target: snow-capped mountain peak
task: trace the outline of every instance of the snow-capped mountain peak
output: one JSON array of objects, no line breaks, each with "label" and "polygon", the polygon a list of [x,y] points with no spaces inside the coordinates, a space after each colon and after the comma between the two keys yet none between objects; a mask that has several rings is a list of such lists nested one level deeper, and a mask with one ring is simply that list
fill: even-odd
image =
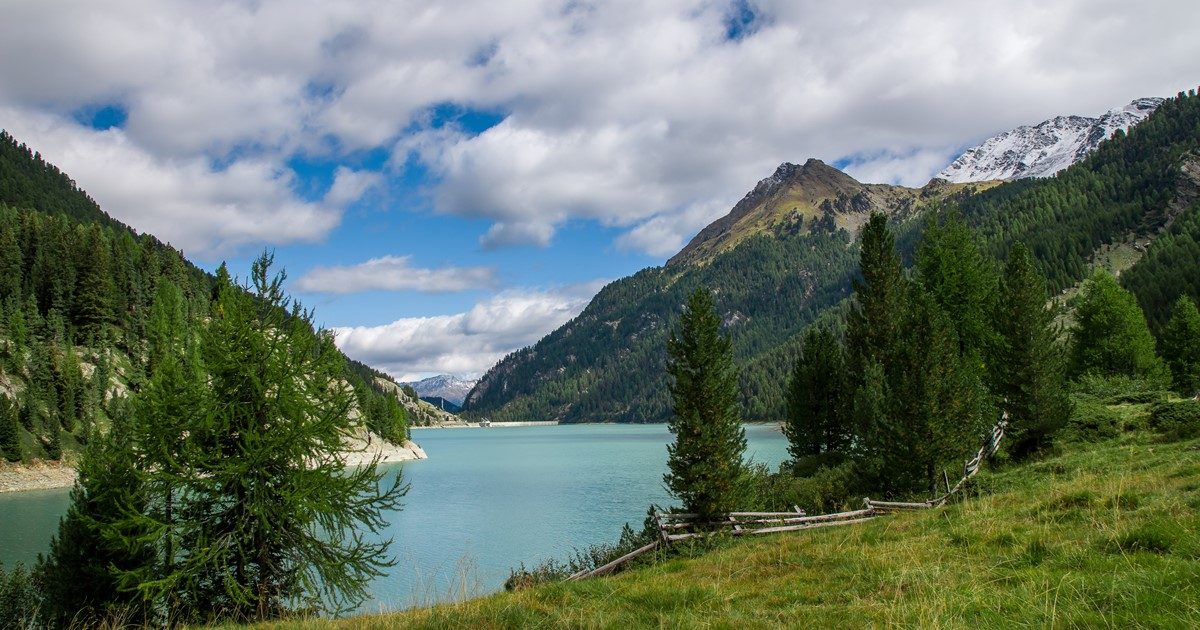
[{"label": "snow-capped mountain peak", "polygon": [[465,398],[477,381],[460,379],[451,375],[438,375],[414,382],[402,383],[402,385],[409,385],[422,397],[440,397],[457,405],[462,405]]},{"label": "snow-capped mountain peak", "polygon": [[966,151],[936,177],[956,183],[977,181],[1017,179],[1031,177],[1048,177],[1084,158],[1118,130],[1125,130],[1144,119],[1163,102],[1163,98],[1139,98],[1125,106],[1111,110],[1096,118],[1077,116],[1058,116],[1032,126],[1022,126],[987,139],[981,144]]}]

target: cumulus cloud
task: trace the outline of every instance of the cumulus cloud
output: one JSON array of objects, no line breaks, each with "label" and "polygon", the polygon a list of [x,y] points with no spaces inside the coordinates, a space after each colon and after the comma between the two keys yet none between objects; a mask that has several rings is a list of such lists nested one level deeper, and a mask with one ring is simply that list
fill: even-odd
[{"label": "cumulus cloud", "polygon": [[415,380],[428,374],[447,373],[470,377],[477,376],[510,352],[532,344],[579,313],[603,283],[598,282],[551,291],[505,291],[478,303],[466,312],[440,316],[404,318],[382,326],[343,327],[334,329],[339,347],[349,356],[383,370],[400,380]]},{"label": "cumulus cloud", "polygon": [[[321,208],[290,192],[289,157],[314,153],[334,160],[358,150],[392,149],[391,169],[415,162],[433,177],[430,198],[439,212],[486,219],[495,225],[480,243],[485,247],[547,244],[559,226],[578,218],[627,229],[617,245],[663,255],[698,229],[702,209],[739,196],[783,161],[849,160],[853,174],[870,180],[919,184],[953,157],[953,150],[999,131],[1062,113],[1097,114],[1143,95],[1169,95],[1192,86],[1200,42],[1184,25],[1200,23],[1200,3],[1186,1],[1026,0],[988,4],[925,0],[904,3],[680,0],[585,3],[563,1],[330,0],[45,2],[20,0],[0,3],[0,23],[21,25],[0,39],[0,107],[63,118],[79,108],[116,102],[129,116],[120,134],[96,136],[81,128],[71,130],[97,152],[128,153],[142,173],[162,180],[149,200],[131,209],[145,180],[123,176],[120,160],[72,173],[84,187],[126,204],[123,212],[151,231],[180,220],[204,235],[196,246],[212,249],[263,239],[319,238],[336,224],[336,210],[363,180],[341,178]],[[479,134],[444,125],[431,112],[445,105],[501,113],[503,121]],[[194,191],[227,178],[237,182],[222,205],[210,191],[195,202]],[[277,236],[260,229],[266,206],[290,219]]]},{"label": "cumulus cloud", "polygon": [[391,291],[411,290],[427,293],[447,293],[479,288],[488,288],[495,284],[495,270],[489,267],[449,267],[434,269],[411,267],[409,256],[383,256],[352,266],[314,267],[296,281],[294,288],[300,291],[314,293],[350,294],[376,290]]},{"label": "cumulus cloud", "polygon": [[[149,232],[192,255],[205,259],[217,257],[240,245],[251,243],[283,243],[318,240],[340,222],[340,205],[301,201],[291,192],[294,174],[268,159],[256,158],[239,160],[217,170],[203,156],[184,159],[162,159],[133,143],[122,129],[96,131],[55,116],[0,107],[0,120],[12,135],[30,144],[82,184],[109,214],[141,231]],[[345,202],[351,196],[342,192],[339,201]],[[354,178],[348,173],[338,179]]]}]

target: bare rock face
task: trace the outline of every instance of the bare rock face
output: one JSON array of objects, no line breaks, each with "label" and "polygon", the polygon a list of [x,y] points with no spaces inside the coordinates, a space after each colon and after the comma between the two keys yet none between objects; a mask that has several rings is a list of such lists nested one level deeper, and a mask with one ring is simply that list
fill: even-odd
[{"label": "bare rock face", "polygon": [[1145,118],[1163,102],[1163,98],[1140,98],[1123,107],[1114,109],[1098,117],[1059,116],[1032,126],[1022,126],[989,138],[979,145],[967,150],[936,177],[955,183],[1017,179],[1031,177],[1049,177],[1083,159],[1119,130],[1125,131]]}]

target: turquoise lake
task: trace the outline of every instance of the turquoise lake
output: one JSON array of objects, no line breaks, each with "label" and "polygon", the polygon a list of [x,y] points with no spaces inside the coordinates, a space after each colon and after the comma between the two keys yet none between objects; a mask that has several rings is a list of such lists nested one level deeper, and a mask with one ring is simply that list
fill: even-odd
[{"label": "turquoise lake", "polygon": [[[484,594],[500,589],[511,568],[534,565],[547,558],[565,558],[573,549],[616,540],[625,522],[639,528],[650,503],[667,506],[670,501],[661,479],[666,469],[666,444],[673,438],[664,425],[593,424],[479,429],[414,429],[413,436],[431,459],[385,466],[388,474],[402,473],[411,486],[401,511],[389,514],[390,526],[383,536],[392,538],[396,566],[371,586],[374,599],[363,606],[364,611],[401,608]],[[18,561],[28,564],[45,551],[68,502],[68,489],[0,495],[0,561],[9,566]],[[786,440],[777,425],[746,425],[747,458],[774,468],[786,458]]]}]

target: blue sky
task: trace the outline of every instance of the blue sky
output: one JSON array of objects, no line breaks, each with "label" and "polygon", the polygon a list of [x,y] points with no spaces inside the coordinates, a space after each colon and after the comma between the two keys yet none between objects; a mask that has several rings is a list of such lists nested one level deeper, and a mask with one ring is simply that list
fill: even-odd
[{"label": "blue sky", "polygon": [[43,2],[14,0],[0,4],[0,22],[19,25],[0,40],[0,125],[66,170],[115,217],[167,240],[210,270],[222,260],[243,274],[256,254],[269,247],[289,273],[291,290],[333,328],[347,353],[404,379],[443,372],[475,376],[511,350],[528,345],[579,312],[602,283],[663,262],[783,161],[826,160],[864,181],[921,185],[963,149],[992,133],[1066,113],[1096,115],[1141,96],[1168,95],[1193,86],[1200,43],[1188,25],[1200,23],[1200,4],[1166,0],[1141,3],[1023,0],[982,5],[944,0],[903,3],[667,0],[661,2],[329,0]]}]

